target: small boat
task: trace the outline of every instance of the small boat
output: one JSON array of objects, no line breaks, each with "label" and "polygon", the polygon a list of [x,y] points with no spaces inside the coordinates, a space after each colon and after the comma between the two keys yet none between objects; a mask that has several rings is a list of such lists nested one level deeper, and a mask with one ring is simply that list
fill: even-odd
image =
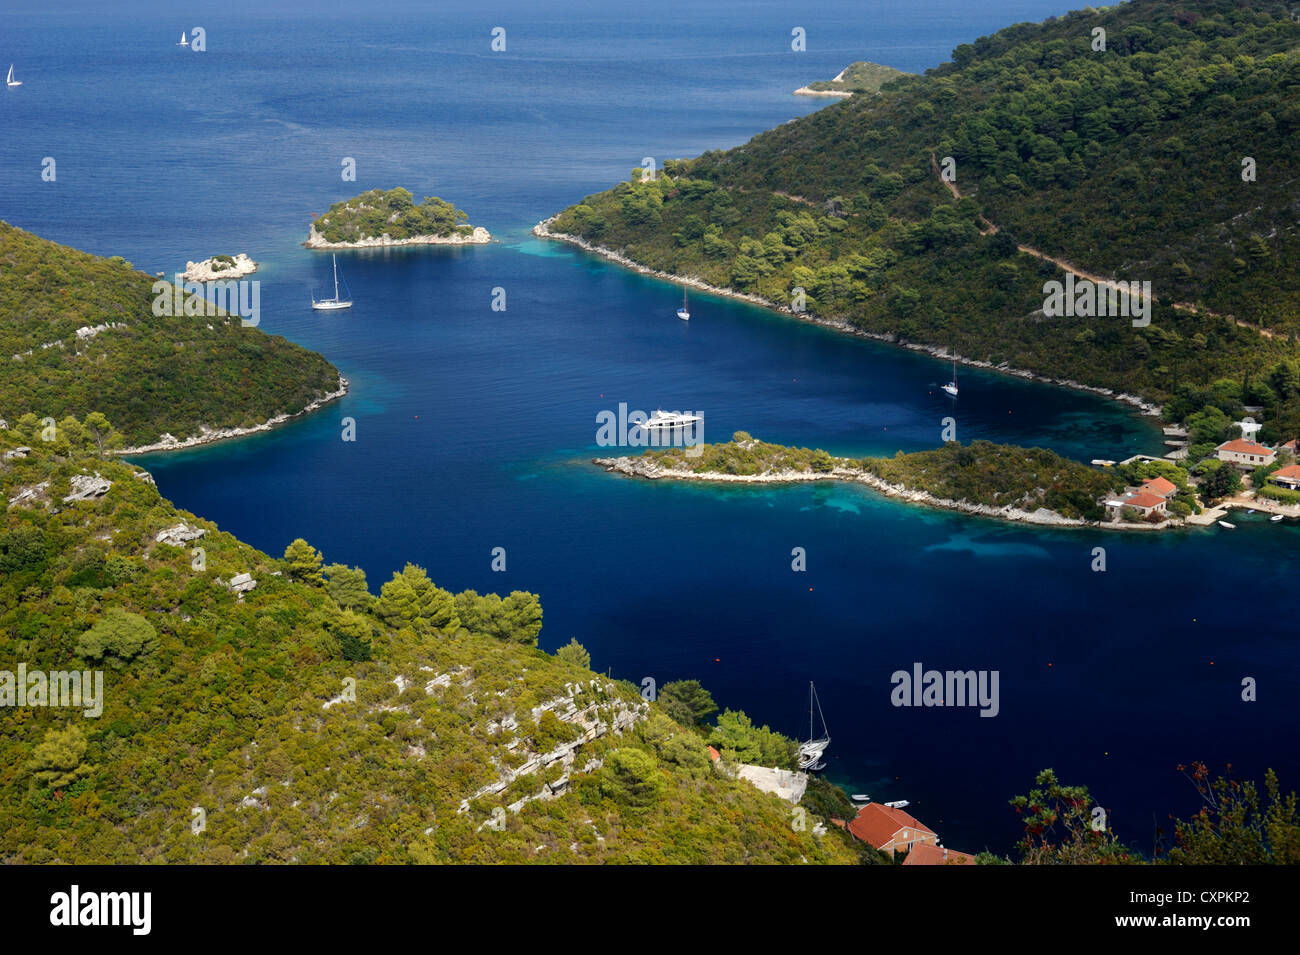
[{"label": "small boat", "polygon": [[958,391],[956,368],[956,363],[954,359],[953,364],[952,378],[949,382],[942,385],[942,390],[950,396],[957,397]]},{"label": "small boat", "polygon": [[1284,515],[1280,514],[1269,517],[1270,522],[1279,522],[1283,520]]},{"label": "small boat", "polygon": [[870,796],[863,794],[854,794],[850,797],[853,802],[860,803],[866,803],[870,801]]},{"label": "small boat", "polygon": [[889,808],[901,809],[907,807],[911,803],[907,800],[900,800],[896,801],[888,802],[883,805]]},{"label": "small boat", "polygon": [[[826,767],[821,758],[831,742],[816,693],[814,684],[810,681],[810,726],[809,739],[799,745],[799,769],[808,772],[818,771]],[[820,737],[814,737],[814,729],[813,708],[815,704],[818,716],[821,716],[823,727]]]},{"label": "small boat", "polygon": [[649,418],[637,426],[644,430],[651,431],[671,430],[688,427],[702,420],[702,416],[658,410]]},{"label": "small boat", "polygon": [[1256,509],[1249,509],[1246,514],[1252,514],[1256,513]]},{"label": "small boat", "polygon": [[17,87],[22,85],[22,82],[14,79],[14,68],[12,63],[8,71],[6,82],[7,87],[12,88]]},{"label": "small boat", "polygon": [[1217,520],[1218,525],[1227,529],[1235,529],[1236,525],[1226,521],[1222,520]]},{"label": "small boat", "polygon": [[312,298],[312,309],[317,310],[335,310],[351,308],[352,304],[350,298],[346,300],[340,298],[339,293],[337,259],[336,254],[333,258],[334,274],[334,298],[319,300]]},{"label": "small boat", "polygon": [[686,287],[683,287],[683,306],[676,310],[676,316],[683,321],[690,321],[690,314],[688,308],[687,291]]},{"label": "small boat", "polygon": [[176,45],[183,47],[187,47],[189,44],[186,37],[186,34],[183,30],[180,41]]}]

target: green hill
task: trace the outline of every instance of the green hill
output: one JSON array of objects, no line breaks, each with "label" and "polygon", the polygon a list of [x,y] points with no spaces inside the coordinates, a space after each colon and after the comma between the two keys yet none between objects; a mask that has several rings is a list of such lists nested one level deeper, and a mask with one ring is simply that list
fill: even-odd
[{"label": "green hill", "polygon": [[[970,358],[1169,402],[1176,418],[1205,406],[1217,380],[1236,402],[1265,406],[1265,439],[1290,438],[1300,429],[1300,236],[1297,232],[1296,184],[1300,181],[1300,27],[1283,3],[1194,0],[1179,4],[1139,1],[1011,27],[955,49],[952,61],[921,76],[900,76],[876,97],[853,97],[770,131],[735,149],[666,163],[656,181],[628,181],[563,211],[549,228],[622,253],[640,264],[791,306],[801,288],[812,316],[840,319],[872,334],[954,350]],[[1149,282],[1157,303],[1145,328],[1125,317],[1046,317],[1044,283],[1064,276],[1046,256],[1108,279]],[[1243,157],[1254,161],[1255,181],[1243,181]],[[1094,50],[1095,30],[1105,30],[1105,50]]]},{"label": "green hill", "polygon": [[107,259],[68,248],[0,222],[0,416],[11,422],[25,414],[58,419],[100,411],[115,423],[130,445],[153,443],[165,432],[183,440],[203,430],[252,426],[284,413],[293,414],[339,387],[339,372],[322,357],[227,314],[216,316],[154,315],[154,280],[117,257]]},{"label": "green hill", "polygon": [[[719,771],[709,760],[704,732],[675,723],[665,705],[693,723],[701,692],[663,693],[646,704],[636,687],[597,675],[576,642],[551,656],[535,647],[543,616],[534,595],[517,592],[505,598],[444,592],[410,565],[372,596],[360,571],[322,562],[311,546],[298,541],[276,560],[173,505],[127,463],[98,458],[86,436],[72,428],[62,446],[0,430],[0,450],[8,452],[25,440],[34,451],[0,460],[0,490],[11,503],[0,526],[0,696],[7,728],[0,742],[0,862],[150,862],[854,862],[864,856],[839,828],[813,834],[819,811],[851,815],[847,799],[819,783],[804,826],[789,805]],[[29,672],[98,670],[103,673],[102,713],[13,703],[19,663]],[[724,756],[784,759],[793,743],[725,713]],[[112,483],[100,496],[64,501],[95,474]],[[232,591],[242,573],[256,581],[252,590]]]}]

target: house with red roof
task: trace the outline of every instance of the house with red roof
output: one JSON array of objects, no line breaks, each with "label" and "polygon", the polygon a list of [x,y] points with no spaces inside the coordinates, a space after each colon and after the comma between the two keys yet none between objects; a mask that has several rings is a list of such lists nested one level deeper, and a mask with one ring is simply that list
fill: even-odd
[{"label": "house with red roof", "polygon": [[909,853],[902,864],[906,866],[913,865],[967,865],[974,866],[976,861],[973,855],[933,844],[925,843],[916,845]]},{"label": "house with red roof", "polygon": [[1268,481],[1291,490],[1300,489],[1300,465],[1293,464],[1279,469],[1269,476]]},{"label": "house with red roof", "polygon": [[1167,500],[1175,495],[1178,490],[1177,485],[1162,476],[1158,476],[1142,482],[1138,490],[1146,492]]},{"label": "house with red roof", "polygon": [[1275,450],[1245,439],[1235,439],[1220,444],[1217,448],[1217,456],[1219,460],[1233,464],[1240,468],[1251,470],[1260,466],[1272,464],[1277,454]]},{"label": "house with red roof", "polygon": [[908,852],[905,865],[975,864],[973,855],[944,848],[935,832],[902,809],[871,802],[860,810],[856,817],[847,824],[847,830],[856,838],[883,852]]}]

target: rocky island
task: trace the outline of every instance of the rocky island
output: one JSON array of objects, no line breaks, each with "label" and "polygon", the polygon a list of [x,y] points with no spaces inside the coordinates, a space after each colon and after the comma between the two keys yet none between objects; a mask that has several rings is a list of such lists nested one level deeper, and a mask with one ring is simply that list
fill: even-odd
[{"label": "rocky island", "polygon": [[333,205],[311,225],[305,246],[314,249],[340,249],[414,245],[459,244],[486,244],[492,237],[486,228],[468,225],[468,214],[438,197],[425,197],[423,203],[415,203],[411,192],[400,187],[387,191],[376,189]]},{"label": "rocky island", "polygon": [[241,278],[256,271],[259,265],[244,252],[234,256],[223,254],[213,256],[200,262],[188,261],[182,277],[187,282],[207,282]]}]

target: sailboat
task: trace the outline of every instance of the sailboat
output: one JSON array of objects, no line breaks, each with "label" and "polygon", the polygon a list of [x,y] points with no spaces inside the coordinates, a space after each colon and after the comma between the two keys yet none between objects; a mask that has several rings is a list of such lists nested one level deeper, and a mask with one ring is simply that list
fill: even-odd
[{"label": "sailboat", "polygon": [[14,79],[14,68],[12,63],[7,74],[6,86],[11,88],[21,86],[22,82]]},{"label": "sailboat", "polygon": [[189,46],[186,36],[186,34],[183,30],[180,41],[176,45],[183,47]]},{"label": "sailboat", "polygon": [[688,306],[687,296],[688,294],[685,285],[683,288],[683,303],[682,307],[676,310],[676,315],[680,320],[689,321],[690,317]]},{"label": "sailboat", "polygon": [[353,305],[350,299],[342,300],[339,295],[337,256],[333,255],[334,286],[334,298],[319,300],[312,298],[312,309],[317,310],[336,310],[349,308]]},{"label": "sailboat", "polygon": [[953,364],[952,378],[949,382],[942,385],[942,390],[947,394],[953,397],[957,397],[958,393],[956,367],[956,363],[954,359]]},{"label": "sailboat", "polygon": [[[799,769],[810,772],[824,769],[826,764],[820,760],[830,743],[830,739],[815,689],[814,685],[810,680],[810,724],[809,739],[799,745]],[[814,705],[823,725],[821,736],[814,738],[814,724],[813,711]]]}]

